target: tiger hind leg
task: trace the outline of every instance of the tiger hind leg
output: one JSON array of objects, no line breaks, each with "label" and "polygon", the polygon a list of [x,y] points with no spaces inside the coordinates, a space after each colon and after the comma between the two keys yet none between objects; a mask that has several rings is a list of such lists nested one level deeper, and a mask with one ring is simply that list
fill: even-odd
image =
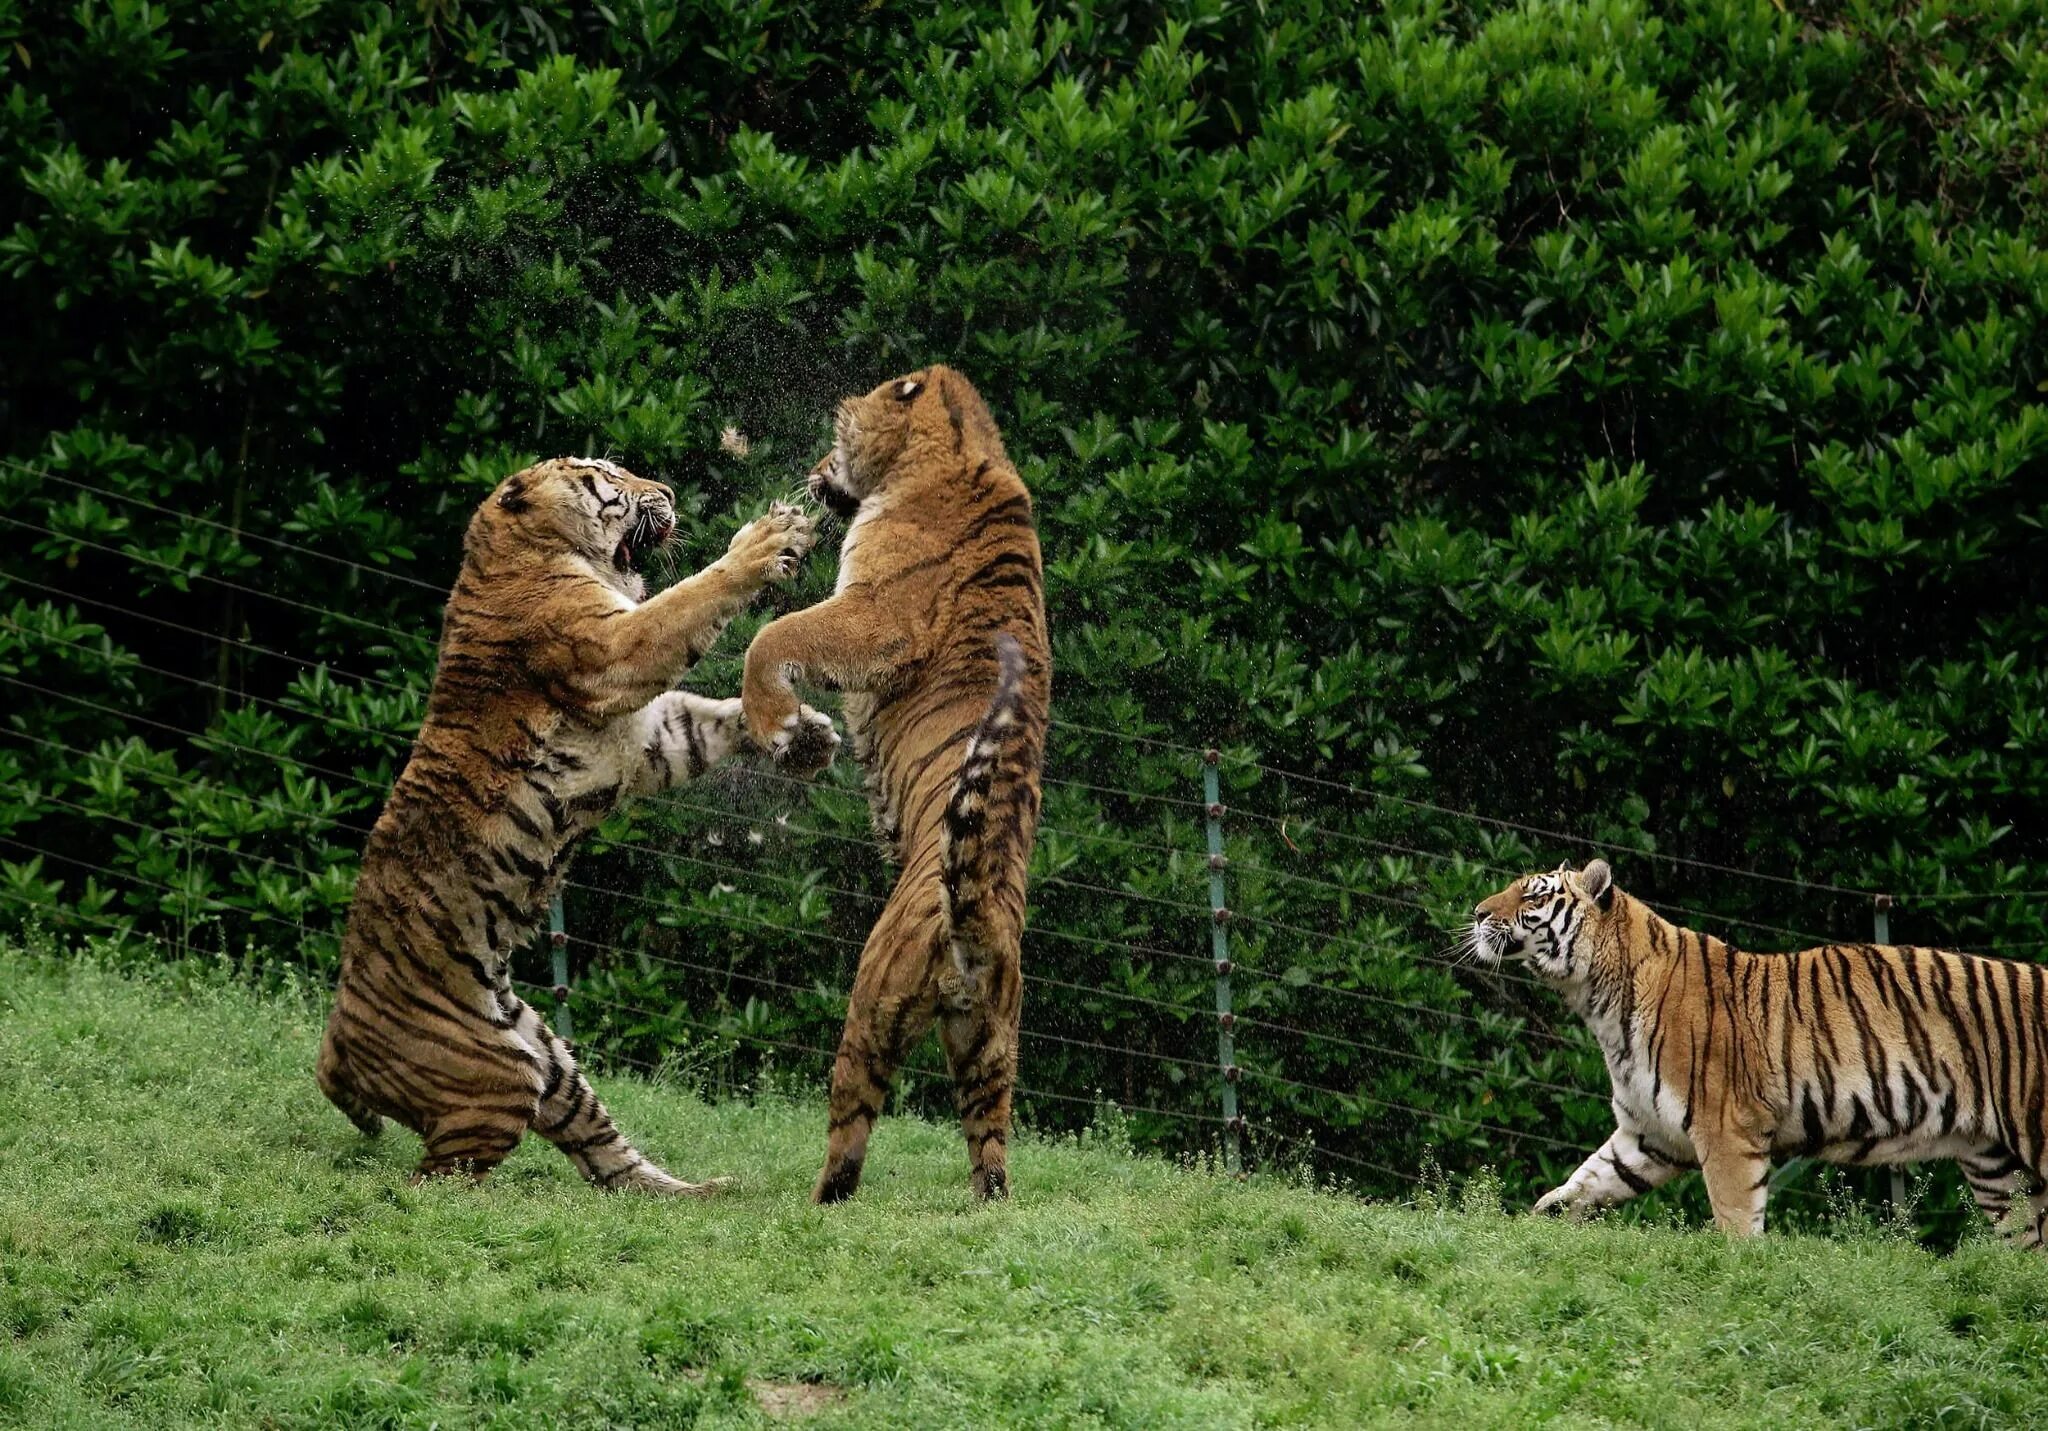
[{"label": "tiger hind leg", "polygon": [[331,1028],[323,1039],[316,1066],[316,1080],[323,1094],[342,1111],[364,1136],[375,1138],[382,1132],[383,1120],[358,1094],[348,1074],[345,1058]]},{"label": "tiger hind leg", "polygon": [[971,1191],[977,1201],[1001,1200],[1008,1196],[1007,1154],[1018,1053],[1018,1032],[1021,1009],[1015,965],[990,969],[978,996],[960,1010],[949,1009],[941,1016],[939,1032],[954,1082],[956,1107],[969,1158]]},{"label": "tiger hind leg", "polygon": [[2026,1218],[2014,1216],[2014,1200],[2025,1192],[2025,1165],[2001,1149],[1994,1148],[1979,1156],[1965,1156],[1957,1162],[1971,1190],[1975,1203],[1996,1231],[2005,1237],[2017,1239],[2027,1231],[2028,1224]]},{"label": "tiger hind leg", "polygon": [[425,1149],[412,1181],[416,1183],[429,1178],[464,1175],[479,1183],[514,1151],[523,1136],[530,1112],[503,1106],[469,1107],[430,1121],[422,1131]]},{"label": "tiger hind leg", "polygon": [[565,1044],[542,1023],[537,1032],[547,1051],[547,1077],[532,1128],[564,1153],[587,1181],[604,1190],[633,1191],[662,1195],[699,1196],[714,1194],[730,1184],[730,1179],[721,1178],[694,1184],[674,1177],[645,1156],[620,1133]]},{"label": "tiger hind leg", "polygon": [[[861,1181],[869,1137],[895,1074],[909,1050],[928,1029],[934,1012],[930,992],[922,987],[908,995],[882,992],[890,977],[887,959],[872,959],[865,952],[849,1003],[849,1011],[832,1072],[826,1160],[812,1194],[815,1204],[832,1204],[851,1198]],[[869,949],[878,947],[872,934]]]},{"label": "tiger hind leg", "polygon": [[2018,1247],[2030,1250],[2048,1250],[2048,1178],[2042,1171],[2030,1169],[2018,1176],[2018,1191],[2026,1192],[2028,1205],[2024,1213],[2015,1205],[1999,1228]]}]

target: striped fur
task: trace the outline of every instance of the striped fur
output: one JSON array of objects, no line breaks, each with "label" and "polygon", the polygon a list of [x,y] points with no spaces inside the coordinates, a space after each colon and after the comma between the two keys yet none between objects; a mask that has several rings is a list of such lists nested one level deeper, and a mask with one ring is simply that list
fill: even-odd
[{"label": "striped fur", "polygon": [[1590,1210],[1623,1202],[1697,1166],[1703,1170],[1717,1225],[1736,1237],[1762,1232],[1771,1158],[1801,1155],[1854,1166],[1957,1159],[1981,1209],[2023,1247],[2041,1247],[2048,1213],[2048,970],[2027,964],[1917,947],[1839,944],[1782,954],[1755,954],[1669,923],[1614,886],[1605,861],[1521,879],[1476,907],[1470,942],[1482,963],[1517,957],[1562,994],[1593,1030],[1606,1054],[1617,1130],[1573,1175],[1535,1205],[1546,1212]]},{"label": "striped fur", "polygon": [[[532,1129],[554,1142],[594,1184],[664,1193],[704,1191],[657,1168],[620,1135],[563,1042],[510,988],[509,956],[528,942],[578,838],[627,801],[699,775],[743,743],[739,704],[669,689],[766,582],[787,580],[814,539],[809,518],[786,506],[742,528],[720,561],[648,601],[634,559],[666,541],[675,524],[672,493],[603,461],[559,458],[508,477],[474,515],[444,621],[438,665],[421,731],[366,847],[344,938],[340,982],[316,1069],[320,1088],[367,1134],[389,1116],[423,1136],[420,1176],[461,1171],[481,1180]],[[824,718],[808,711],[801,719],[830,731]]]},{"label": "striped fur", "polygon": [[849,523],[834,596],[765,627],[748,650],[742,699],[753,738],[800,764],[809,763],[788,738],[800,676],[843,689],[846,726],[861,761],[877,834],[901,873],[863,949],[833,1074],[827,1157],[813,1197],[821,1203],[848,1198],[858,1186],[870,1132],[893,1076],[914,1043],[936,1022],[950,1067],[977,1198],[1007,1193],[1006,1150],[1016,1069],[1026,878],[1040,804],[1039,776],[1050,704],[1051,666],[1042,596],[1042,565],[1030,499],[985,405],[962,374],[937,366],[895,380],[839,406],[834,449],[811,474],[811,493]]}]

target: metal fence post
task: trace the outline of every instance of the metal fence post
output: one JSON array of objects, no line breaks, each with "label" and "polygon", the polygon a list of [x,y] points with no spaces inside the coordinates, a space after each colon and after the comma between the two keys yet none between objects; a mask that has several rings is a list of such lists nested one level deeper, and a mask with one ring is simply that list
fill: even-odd
[{"label": "metal fence post", "polygon": [[573,1044],[573,1027],[569,1003],[571,994],[566,947],[567,943],[562,896],[559,891],[549,898],[549,942],[552,960],[553,994],[555,1002],[554,1031],[564,1042]]},{"label": "metal fence post", "polygon": [[1203,781],[1212,921],[1211,938],[1216,981],[1215,986],[1219,1070],[1226,1170],[1233,1175],[1242,1174],[1241,1135],[1244,1125],[1238,1109],[1237,1086],[1241,1073],[1234,1060],[1234,1013],[1232,1009],[1231,975],[1234,967],[1229,955],[1227,928],[1232,916],[1226,902],[1224,871],[1228,864],[1223,847],[1222,820],[1226,809],[1221,802],[1218,769],[1221,753],[1213,748],[1204,751]]}]

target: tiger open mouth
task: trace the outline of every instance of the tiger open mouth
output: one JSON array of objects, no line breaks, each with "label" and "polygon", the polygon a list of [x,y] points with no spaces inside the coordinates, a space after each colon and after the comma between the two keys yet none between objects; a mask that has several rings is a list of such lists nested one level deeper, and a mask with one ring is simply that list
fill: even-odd
[{"label": "tiger open mouth", "polygon": [[811,497],[825,507],[832,515],[845,522],[850,522],[860,509],[861,503],[859,499],[832,484],[822,469],[810,473],[806,484]]},{"label": "tiger open mouth", "polygon": [[616,546],[612,557],[615,568],[623,573],[632,571],[637,558],[664,545],[675,531],[675,523],[665,515],[641,510],[625,536]]}]

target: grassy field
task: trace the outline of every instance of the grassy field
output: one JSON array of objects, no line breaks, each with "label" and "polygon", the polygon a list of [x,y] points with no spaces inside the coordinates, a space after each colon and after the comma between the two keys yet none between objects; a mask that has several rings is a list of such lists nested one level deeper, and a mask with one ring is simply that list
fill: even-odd
[{"label": "grassy field", "polygon": [[1776,1237],[1737,1248],[1706,1232],[1612,1225],[1571,1226],[1467,1208],[1377,1206],[1276,1181],[1242,1184],[1132,1156],[1113,1137],[1023,1141],[1014,1153],[1015,1202],[986,1210],[968,1205],[960,1151],[949,1129],[893,1118],[877,1134],[869,1184],[852,1204],[821,1212],[804,1201],[822,1139],[818,1097],[710,1105],[683,1091],[615,1077],[600,1084],[627,1130],[682,1175],[736,1174],[737,1190],[712,1203],[662,1203],[592,1194],[548,1146],[532,1141],[484,1188],[406,1185],[417,1144],[400,1130],[366,1143],[320,1100],[309,1077],[318,1009],[189,972],[142,977],[0,950],[0,1425],[744,1425],[807,1416],[824,1425],[1527,1425],[2038,1425],[2048,1421],[2048,1264],[1978,1239],[1942,1260],[1891,1238]]}]

